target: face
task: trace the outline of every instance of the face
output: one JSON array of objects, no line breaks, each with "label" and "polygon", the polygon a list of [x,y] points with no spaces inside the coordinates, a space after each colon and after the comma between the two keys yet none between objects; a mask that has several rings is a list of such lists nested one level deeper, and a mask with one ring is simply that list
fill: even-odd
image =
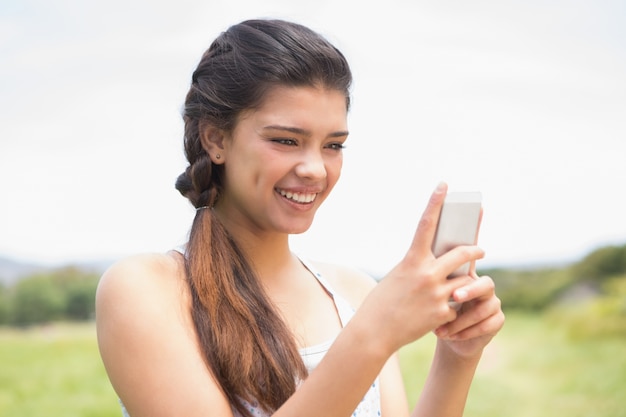
[{"label": "face", "polygon": [[345,95],[338,91],[309,87],[287,87],[279,86],[269,91],[260,107],[242,114],[233,132],[223,140],[223,162],[225,166],[225,182],[223,191],[216,208],[223,220],[235,227],[250,230],[256,233],[302,233],[310,227],[316,211],[329,194],[339,178],[343,160],[342,149],[347,136],[347,113]]}]

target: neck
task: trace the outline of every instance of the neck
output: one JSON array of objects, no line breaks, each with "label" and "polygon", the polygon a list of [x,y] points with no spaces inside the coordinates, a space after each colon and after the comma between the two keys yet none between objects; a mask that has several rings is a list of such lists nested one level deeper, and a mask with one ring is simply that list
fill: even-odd
[{"label": "neck", "polygon": [[218,210],[216,210],[216,214],[220,221],[239,246],[246,256],[248,260],[254,268],[259,278],[265,282],[274,280],[278,276],[283,275],[279,272],[294,265],[294,261],[299,262],[298,260],[292,253],[289,246],[289,235],[285,233],[270,232],[252,229],[246,225],[242,225],[238,223]]}]

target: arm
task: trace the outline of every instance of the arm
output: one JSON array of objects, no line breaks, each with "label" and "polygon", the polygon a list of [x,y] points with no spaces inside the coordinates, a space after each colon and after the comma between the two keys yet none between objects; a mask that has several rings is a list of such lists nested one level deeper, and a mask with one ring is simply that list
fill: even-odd
[{"label": "arm", "polygon": [[[499,299],[495,296],[493,282],[490,278],[482,276],[454,293],[457,302],[464,302],[461,314],[453,321],[434,330],[436,334],[440,335],[429,374],[417,404],[412,414],[413,417],[462,416],[470,386],[483,349],[501,327],[504,320]],[[385,366],[380,376],[382,416],[408,416],[407,401],[399,364],[394,354]]]},{"label": "arm", "polygon": [[[194,416],[229,417],[233,415],[228,401],[206,366],[197,344],[194,327],[189,314],[189,297],[181,265],[169,256],[149,255],[131,258],[116,264],[106,272],[101,280],[96,297],[98,343],[105,366],[113,387],[132,417],[185,415]],[[363,318],[355,320],[342,332],[321,364],[274,416],[349,416],[380,371],[389,355],[382,344],[372,339],[367,321]]]},{"label": "arm", "polygon": [[[470,386],[483,349],[501,328],[504,321],[500,300],[496,297],[494,284],[490,277],[478,277],[473,269],[469,276],[451,281],[459,285],[451,292],[456,302],[464,305],[459,315],[452,320],[434,329],[439,338],[430,372],[418,403],[412,415],[416,417],[421,416],[462,416]],[[416,272],[412,279],[428,280],[428,277],[438,275],[434,272],[441,262],[446,262],[446,257],[457,257],[459,253],[452,253],[434,263],[430,253],[433,228],[438,219],[432,214],[438,212],[438,194],[436,190],[422,218],[412,246],[407,256],[396,269],[401,269],[404,264],[415,255],[418,259],[413,267]],[[391,357],[381,374],[381,397],[383,416],[406,416],[406,399],[400,369],[396,359]],[[397,271],[392,271],[386,279],[397,279]],[[424,307],[421,314],[428,313],[429,309]],[[416,296],[415,303],[421,303]],[[459,249],[463,251],[469,248]]]},{"label": "arm", "polygon": [[[193,416],[232,417],[232,412],[224,394],[206,366],[199,349],[189,311],[189,298],[181,262],[170,256],[153,256],[125,261],[105,273],[98,290],[96,308],[99,345],[106,368],[114,388],[133,417],[182,415]],[[407,255],[365,299],[354,317],[340,334],[322,362],[296,392],[274,415],[280,416],[347,416],[354,410],[374,379],[383,371],[385,381],[392,380],[394,385],[401,386],[397,366],[389,360],[400,347],[447,323],[454,322],[458,312],[448,306],[448,298],[455,290],[469,286],[466,279],[446,280],[447,276],[461,264],[478,259],[484,254],[475,246],[458,248],[435,260],[430,248],[438,214],[445,195],[445,188],[439,188],[433,195],[418,227],[414,241]],[[400,409],[398,403],[407,408],[403,393],[394,406],[386,399],[383,407],[386,417],[399,415],[388,410]],[[442,369],[448,372],[456,369],[446,356],[441,359],[448,365],[435,368],[436,381],[441,381]],[[459,336],[469,329],[461,322],[457,322]]]},{"label": "arm", "polygon": [[421,393],[419,401],[413,412],[411,417],[462,416],[470,386],[480,357],[470,358],[462,358],[451,351],[440,341],[438,341],[432,365],[425,385]]},{"label": "arm", "polygon": [[[457,301],[461,302],[459,295],[465,292],[462,313],[456,320],[435,330],[436,334],[445,335],[438,339],[434,357],[428,377],[412,415],[413,417],[462,416],[470,386],[483,349],[503,324],[504,316],[500,309],[500,300],[495,296],[493,284],[490,278],[484,277],[470,283],[455,294]],[[382,415],[395,417],[408,416],[407,402],[400,367],[396,355],[388,360],[380,376]]]},{"label": "arm", "polygon": [[[357,308],[369,292],[374,292],[370,297],[377,300],[378,316],[413,309],[413,316],[405,318],[404,327],[396,329],[400,335],[414,324],[419,338],[433,329],[440,336],[429,376],[412,416],[462,416],[470,386],[483,349],[503,324],[504,317],[500,308],[500,301],[495,295],[493,282],[489,277],[478,278],[473,271],[472,276],[460,277],[454,280],[446,280],[448,270],[464,256],[481,256],[470,247],[460,248],[439,259],[435,259],[430,249],[441,201],[445,193],[444,189],[435,192],[422,218],[413,243],[406,257],[381,283],[380,287],[390,286],[382,292],[386,293],[392,287],[401,289],[406,297],[390,299],[377,298],[382,288],[372,290],[375,284],[366,285],[363,278],[344,270],[324,269],[324,276],[334,278],[332,284]],[[392,355],[380,373],[382,416],[408,416],[407,402],[402,377],[396,355]],[[457,302],[464,304],[460,316],[455,312],[440,325],[429,328],[430,315],[450,312],[447,300],[451,292]],[[390,330],[395,320],[385,319]],[[385,338],[384,331],[372,337]],[[368,308],[367,299],[365,305],[361,310]],[[400,307],[406,302],[408,307]],[[358,311],[357,316],[364,312]]]},{"label": "arm", "polygon": [[[445,347],[438,344],[429,375],[422,391],[418,402],[411,417],[462,416],[468,392],[478,360],[463,360],[453,353],[445,352]],[[394,417],[409,417],[406,396],[399,364],[393,357],[381,372],[381,395],[382,415]]]},{"label": "arm", "polygon": [[114,389],[132,417],[152,416],[161,417],[180,415],[189,416],[232,416],[230,406],[206,366],[197,345],[189,310],[189,299],[182,269],[174,257],[162,255],[141,255],[124,260],[111,267],[101,278],[96,297],[96,320],[99,348],[105,367]]},{"label": "arm", "polygon": [[473,279],[468,285],[457,290],[452,294],[456,302],[463,303],[460,315],[453,321],[435,329],[435,334],[439,337],[432,367],[413,416],[462,416],[469,389],[483,350],[503,325],[504,321],[500,300],[496,297],[494,284],[490,277],[477,277],[473,271]]},{"label": "arm", "polygon": [[[431,248],[439,213],[447,188],[443,186],[438,188],[432,196],[419,224],[414,240],[406,256],[364,300],[351,322],[340,335],[325,359],[302,387],[286,404],[295,410],[298,396],[314,403],[316,397],[327,399],[322,406],[318,405],[315,413],[302,415],[349,415],[376,376],[381,375],[381,401],[383,416],[392,417],[408,415],[402,378],[394,353],[401,347],[435,329],[440,338],[431,370],[421,398],[412,416],[461,416],[470,385],[483,348],[502,326],[503,318],[499,301],[495,296],[492,279],[469,276],[448,280],[447,276],[461,264],[482,257],[482,251],[474,246],[457,247],[439,258],[434,257]],[[461,315],[448,305],[451,293],[457,302],[465,304]],[[325,391],[324,380],[332,382]],[[346,406],[342,408],[336,407],[343,402]]]}]

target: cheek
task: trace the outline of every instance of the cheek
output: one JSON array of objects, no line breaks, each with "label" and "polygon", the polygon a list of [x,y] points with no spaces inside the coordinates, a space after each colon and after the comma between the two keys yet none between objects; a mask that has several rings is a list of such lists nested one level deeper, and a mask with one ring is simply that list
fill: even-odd
[{"label": "cheek", "polygon": [[336,184],[340,177],[343,163],[343,159],[342,156],[338,156],[336,160],[331,161],[327,166],[326,171],[327,169],[327,175],[329,188],[333,189],[332,188]]}]

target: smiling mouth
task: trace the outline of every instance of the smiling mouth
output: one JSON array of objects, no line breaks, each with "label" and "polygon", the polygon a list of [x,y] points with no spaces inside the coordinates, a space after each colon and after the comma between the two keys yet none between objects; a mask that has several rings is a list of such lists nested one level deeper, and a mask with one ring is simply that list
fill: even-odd
[{"label": "smiling mouth", "polygon": [[282,196],[292,201],[302,204],[310,203],[314,201],[317,195],[316,193],[299,193],[287,191],[279,189],[276,189]]}]

